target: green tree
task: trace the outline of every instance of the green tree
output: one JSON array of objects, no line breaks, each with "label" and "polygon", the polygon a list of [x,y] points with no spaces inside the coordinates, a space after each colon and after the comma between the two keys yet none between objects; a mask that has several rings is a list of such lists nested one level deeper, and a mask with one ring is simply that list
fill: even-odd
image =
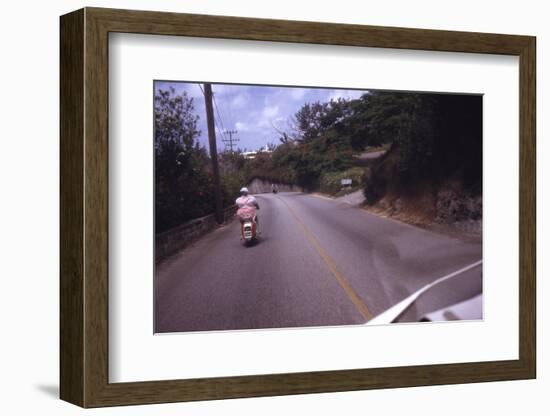
[{"label": "green tree", "polygon": [[186,91],[179,95],[175,95],[175,91],[172,86],[167,90],[159,90],[155,96],[155,109],[154,113],[155,123],[155,147],[158,153],[163,151],[162,147],[171,142],[176,143],[183,147],[184,151],[193,148],[196,144],[196,139],[200,134],[197,127],[198,116],[193,114],[193,99],[188,97]]},{"label": "green tree", "polygon": [[482,97],[477,95],[378,92],[368,96],[366,116],[368,143],[373,136],[380,142],[392,142],[391,151],[371,169],[365,179],[365,196],[372,203],[384,195],[386,186],[391,186],[398,192],[411,189],[410,185],[420,181],[431,184],[436,188],[450,178],[458,179],[464,187],[473,193],[481,193],[482,163]]},{"label": "green tree", "polygon": [[289,135],[284,134],[280,140],[281,144],[273,154],[273,168],[277,170],[281,176],[292,179],[299,185],[307,189],[314,189],[318,187],[320,178],[323,173],[345,170],[352,165],[352,155],[349,139],[344,133],[344,122],[351,113],[350,101],[339,99],[323,103],[317,102],[304,104],[296,113],[293,118],[297,134],[295,140],[289,140]]},{"label": "green tree", "polygon": [[306,142],[310,141],[316,138],[321,134],[322,128],[322,118],[325,114],[327,110],[327,103],[313,102],[315,103],[307,103],[300,108],[296,113],[294,117],[295,119],[296,130],[298,131],[300,140]]},{"label": "green tree", "polygon": [[155,123],[155,222],[156,232],[161,232],[194,218],[199,217],[211,212],[213,205],[212,180],[209,166],[210,160],[204,148],[200,146],[197,140],[201,132],[197,128],[198,116],[194,114],[193,100],[185,92],[180,95],[175,94],[174,88],[167,90],[159,90],[155,95],[154,117]]}]

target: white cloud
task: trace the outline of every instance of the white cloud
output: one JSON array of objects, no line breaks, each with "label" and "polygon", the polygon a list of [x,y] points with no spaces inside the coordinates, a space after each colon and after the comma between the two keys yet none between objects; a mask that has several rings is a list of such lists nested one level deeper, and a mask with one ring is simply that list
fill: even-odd
[{"label": "white cloud", "polygon": [[291,91],[291,98],[294,100],[300,100],[305,96],[306,92],[306,90],[301,88],[293,88]]},{"label": "white cloud", "polygon": [[244,107],[245,106],[247,102],[247,98],[246,94],[238,94],[240,95],[236,95],[231,101],[231,104],[232,108],[236,109],[240,109]]},{"label": "white cloud", "polygon": [[278,115],[279,111],[279,106],[275,105],[273,106],[268,106],[264,107],[262,114],[263,117],[269,118],[273,118]]},{"label": "white cloud", "polygon": [[225,95],[231,92],[234,87],[232,85],[218,84],[213,84],[212,86],[212,90],[214,94],[220,96]]},{"label": "white cloud", "polygon": [[246,123],[244,122],[238,121],[235,123],[235,127],[237,131],[247,131],[251,130],[250,126]]}]

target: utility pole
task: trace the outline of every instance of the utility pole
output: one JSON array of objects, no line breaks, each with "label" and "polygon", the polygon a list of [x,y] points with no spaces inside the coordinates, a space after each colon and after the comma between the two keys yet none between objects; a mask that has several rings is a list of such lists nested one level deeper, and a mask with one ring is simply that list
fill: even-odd
[{"label": "utility pole", "polygon": [[222,141],[229,144],[230,151],[233,152],[233,142],[236,142],[240,140],[236,138],[234,139],[232,135],[239,133],[235,130],[227,130],[223,132],[226,134],[229,134],[229,139],[222,139]]},{"label": "utility pole", "polygon": [[221,192],[219,169],[217,155],[216,135],[215,135],[213,106],[212,101],[212,91],[210,83],[204,83],[204,91],[208,133],[210,153],[212,163],[215,203],[215,213],[216,221],[220,224],[222,224],[224,219],[223,214]]}]

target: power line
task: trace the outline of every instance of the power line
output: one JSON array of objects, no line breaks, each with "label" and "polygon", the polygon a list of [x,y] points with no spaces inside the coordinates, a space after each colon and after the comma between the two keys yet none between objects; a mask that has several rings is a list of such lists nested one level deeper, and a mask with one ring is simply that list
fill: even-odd
[{"label": "power line", "polygon": [[233,88],[230,89],[234,92],[233,93],[230,97],[228,109],[229,111],[229,118],[232,125],[233,126],[237,127],[235,123],[233,122],[235,121],[232,113],[232,105],[234,98],[234,93],[235,89]]},{"label": "power line", "polygon": [[223,131],[226,131],[225,126],[218,107],[216,99],[216,95],[214,93],[213,95],[213,99],[214,107],[215,109],[223,129]]},{"label": "power line", "polygon": [[216,220],[219,224],[223,223],[224,215],[223,216],[222,196],[219,171],[218,159],[214,126],[214,119],[212,101],[212,93],[211,84],[205,83],[203,92],[205,100],[205,106],[210,150],[210,154],[212,165],[212,173],[214,189],[215,203],[215,214]]},{"label": "power line", "polygon": [[[228,113],[227,110],[229,110],[230,117],[229,118],[230,122],[230,126],[236,126],[233,117],[231,109],[232,109],[231,102],[231,96],[229,92],[223,96],[228,100],[228,105],[218,108],[216,100],[216,96],[214,96],[214,103],[216,106],[217,111],[219,111],[220,119],[223,113],[223,119],[227,121],[228,117],[227,118]],[[225,129],[224,133],[230,137],[227,140],[227,136],[221,141],[225,142],[227,147],[229,147],[230,151],[233,152],[234,143],[239,141],[239,139],[232,136],[239,132],[236,130],[229,130]],[[224,129],[226,124],[223,125]]]},{"label": "power line", "polygon": [[227,141],[227,139],[221,140],[224,142],[229,144],[230,151],[233,152],[233,143],[239,141],[239,139],[237,138],[233,138],[232,134],[236,134],[239,133],[235,130],[231,130],[227,131],[226,129],[225,133],[229,134],[229,138]]},{"label": "power line", "polygon": [[226,101],[226,105],[221,105],[220,111],[225,121],[229,123],[229,128],[236,128],[236,124],[234,123],[234,119],[232,113],[232,104],[233,100],[231,90],[232,92],[234,87],[228,86],[223,96],[225,101]]},{"label": "power line", "polygon": [[[213,118],[217,129],[221,134],[223,138],[222,137],[222,141],[228,140],[227,139],[224,133],[224,129],[220,128],[220,126],[219,126],[216,118],[214,116]],[[199,87],[204,96],[206,97],[205,93],[201,85],[202,84],[197,84]],[[217,106],[215,100],[214,94],[212,94],[212,98],[217,112]],[[220,118],[220,123],[222,123],[221,117],[218,118]],[[218,115],[219,116],[219,112]]]}]

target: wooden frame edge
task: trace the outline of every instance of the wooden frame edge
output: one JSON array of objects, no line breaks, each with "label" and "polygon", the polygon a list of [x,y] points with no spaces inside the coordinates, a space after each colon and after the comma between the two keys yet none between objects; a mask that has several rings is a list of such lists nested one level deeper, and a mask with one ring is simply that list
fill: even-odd
[{"label": "wooden frame edge", "polygon": [[[85,8],[61,17],[61,87],[60,100],[61,160],[60,335],[60,395],[62,399],[83,407],[91,407],[312,393],[536,378],[535,229],[536,210],[535,175],[536,42],[534,37],[522,36],[305,22],[93,8]],[[519,360],[332,371],[127,383],[108,383],[108,219],[108,32],[120,32],[345,45],[516,55],[520,60],[520,354]]]},{"label": "wooden frame edge", "polygon": [[79,10],[60,18],[60,243],[60,398],[84,407],[84,376],[85,372],[84,355],[84,321],[83,306],[84,302],[83,271],[84,239],[83,218],[84,214],[83,205],[84,190],[83,183],[84,162],[83,151],[84,125],[84,10]]},{"label": "wooden frame edge", "polygon": [[520,204],[519,208],[520,224],[520,257],[519,272],[520,280],[519,284],[520,324],[519,332],[520,340],[520,359],[524,364],[526,371],[526,378],[536,378],[536,37],[529,37],[524,47],[519,55],[520,83],[519,112],[520,116],[520,141],[519,145],[520,161]]}]

